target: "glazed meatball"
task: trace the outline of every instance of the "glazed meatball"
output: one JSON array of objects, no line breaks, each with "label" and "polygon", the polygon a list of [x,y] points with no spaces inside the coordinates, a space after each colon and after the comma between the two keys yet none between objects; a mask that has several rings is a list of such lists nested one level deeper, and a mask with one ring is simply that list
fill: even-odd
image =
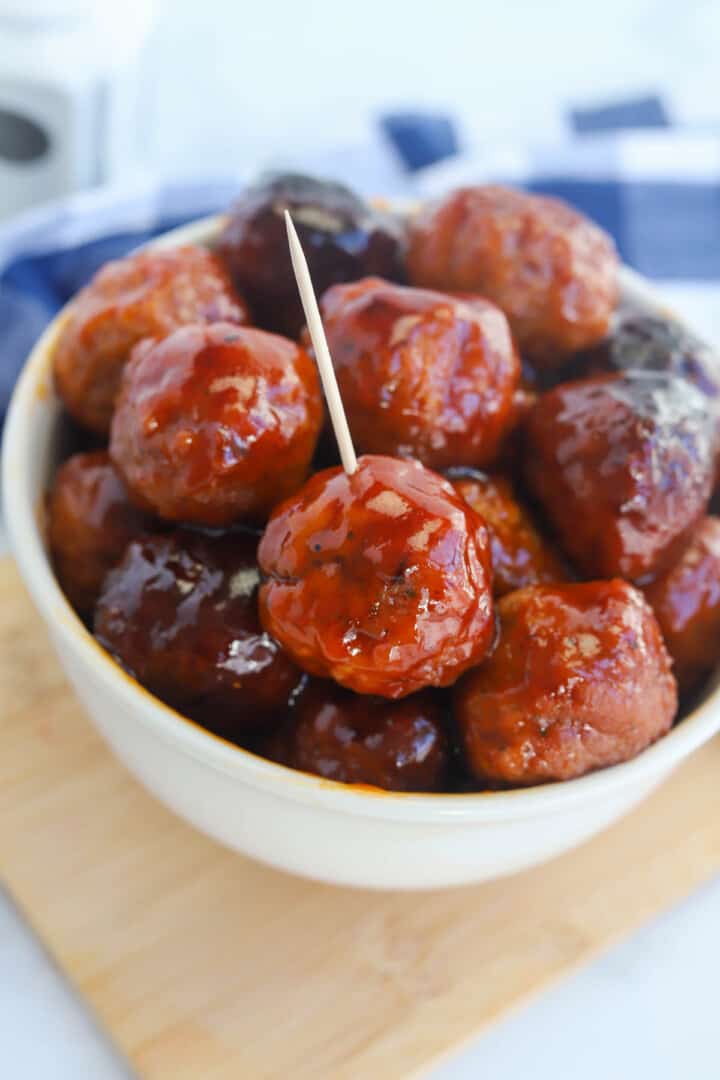
[{"label": "glazed meatball", "polygon": [[48,503],[48,539],[55,569],[60,584],[71,603],[83,615],[91,614],[106,574],[121,558],[130,540],[147,530],[151,525],[150,519],[130,503],[126,489],[105,450],[77,454],[65,461],[56,474]]},{"label": "glazed meatball", "polygon": [[257,330],[222,323],[181,328],[160,342],[147,341],[138,345],[125,371],[112,426],[110,452],[134,499],[165,519],[220,527],[242,519],[263,520],[272,507],[299,487],[308,470],[322,422],[322,405],[316,367],[308,355],[292,341]]},{"label": "glazed meatball", "polygon": [[691,693],[720,662],[720,517],[705,517],[694,532],[689,544],[676,564],[645,589],[645,595],[655,613],[674,665],[674,673],[682,693]]},{"label": "glazed meatball", "polygon": [[686,378],[708,397],[714,399],[720,398],[720,356],[675,319],[655,315],[626,312],[618,319],[609,336],[598,344],[574,357],[568,369],[568,378],[609,373],[623,373],[629,369],[668,373]]},{"label": "glazed meatball", "polygon": [[360,449],[372,453],[414,457],[433,468],[445,468],[452,464],[478,465],[494,461],[503,438],[516,420],[515,395],[519,383],[520,365],[505,316],[494,304],[477,298],[465,300],[434,292],[398,286],[373,277],[355,283],[333,286],[322,299],[322,312],[328,341],[353,436]]},{"label": "glazed meatball", "polygon": [[396,699],[428,686],[447,686],[485,655],[494,638],[489,537],[484,523],[441,477],[418,464],[385,457],[361,456],[356,473],[349,476],[338,468],[315,474],[303,488],[273,512],[259,547],[258,560],[265,579],[259,595],[262,623],[305,671],[330,678],[359,693]]},{"label": "glazed meatball", "polygon": [[598,226],[560,200],[494,186],[463,188],[421,211],[411,224],[409,237],[408,268],[411,284],[456,292],[477,293],[495,302],[506,314],[521,351],[538,365],[554,367],[573,353],[602,339],[608,330],[609,320],[618,298],[617,274],[618,261],[612,240]]},{"label": "glazed meatball", "polygon": [[305,322],[288,250],[284,211],[290,211],[306,256],[316,292],[320,294],[331,285],[373,274],[392,279],[404,279],[402,228],[395,218],[372,210],[349,190],[341,185],[295,175],[274,175],[249,188],[234,206],[219,241],[218,249],[239,288],[249,298],[258,326],[295,337]]},{"label": "glazed meatball", "polygon": [[[630,369],[671,373],[684,378],[694,384],[708,399],[707,407],[714,413],[716,425],[720,431],[720,354],[689,331],[677,320],[656,315],[639,314],[630,312],[618,319],[609,337],[596,346],[578,354],[560,374],[563,380],[610,372],[624,372]],[[720,459],[716,463],[716,485],[720,476]]]},{"label": "glazed meatball", "polygon": [[447,773],[448,753],[440,709],[428,693],[414,695],[396,702],[359,696],[328,682],[311,681],[310,686],[303,692],[288,724],[270,743],[269,755],[283,764],[339,782],[368,785],[388,790],[403,791],[436,791],[442,788]]},{"label": "glazed meatball", "polygon": [[122,562],[107,576],[96,608],[94,630],[99,641],[133,677],[163,700],[178,707],[201,706],[231,711],[239,730],[254,727],[269,712],[285,707],[301,675],[279,645],[260,626],[257,609],[258,572],[255,560],[256,537],[239,533],[214,536],[179,529],[175,534],[143,537],[130,543]]},{"label": "glazed meatball", "polygon": [[604,376],[563,384],[540,397],[527,422],[526,479],[556,530],[563,549],[588,577],[623,577],[642,584],[675,562],[704,512],[712,487],[716,441],[715,424],[702,394],[686,380],[664,374],[631,371],[622,376]]},{"label": "glazed meatball", "polygon": [[641,593],[621,580],[578,584],[532,586],[507,595],[499,601],[500,637],[491,658],[465,676],[455,689],[455,714],[469,767],[480,784],[523,786],[570,779],[632,758],[670,729],[677,707],[677,691],[669,660],[656,620]]},{"label": "glazed meatball", "polygon": [[235,292],[226,272],[217,258],[204,249],[189,246],[161,251],[146,251],[107,263],[75,298],[61,327],[53,355],[55,383],[66,407],[77,421],[100,434],[108,432],[123,369],[134,345],[145,337],[161,338],[183,324],[222,321],[240,324],[248,321],[248,311],[243,301]]},{"label": "glazed meatball", "polygon": [[559,557],[539,533],[528,511],[518,500],[511,479],[502,475],[489,475],[471,469],[454,469],[449,471],[448,477],[459,494],[485,521],[489,529],[491,542],[494,595],[500,596],[525,586],[542,583],[567,581],[572,576]]}]

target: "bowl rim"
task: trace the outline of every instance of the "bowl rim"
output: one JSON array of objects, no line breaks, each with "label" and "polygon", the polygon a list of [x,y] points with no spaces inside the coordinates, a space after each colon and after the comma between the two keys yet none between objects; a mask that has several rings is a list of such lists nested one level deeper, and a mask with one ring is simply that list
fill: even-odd
[{"label": "bowl rim", "polygon": [[[109,696],[116,698],[160,739],[212,769],[280,798],[360,816],[403,822],[450,823],[491,822],[562,813],[580,802],[596,801],[615,790],[659,779],[720,730],[720,687],[715,683],[701,703],[668,733],[631,760],[575,779],[528,788],[464,793],[403,793],[341,783],[295,770],[263,758],[212,733],[160,701],[127,674],[94,639],[67,601],[57,582],[44,543],[37,508],[28,490],[28,464],[36,452],[32,415],[40,404],[60,409],[51,386],[51,349],[64,317],[65,308],[51,322],[32,349],[16,385],[8,411],[2,447],[2,477],[3,509],[12,553],[37,609],[62,648],[86,665],[92,665]],[[146,246],[159,249],[193,242],[211,246],[224,217],[213,215],[165,233]],[[646,280],[624,265],[620,272],[621,296],[648,309],[670,313]]]}]

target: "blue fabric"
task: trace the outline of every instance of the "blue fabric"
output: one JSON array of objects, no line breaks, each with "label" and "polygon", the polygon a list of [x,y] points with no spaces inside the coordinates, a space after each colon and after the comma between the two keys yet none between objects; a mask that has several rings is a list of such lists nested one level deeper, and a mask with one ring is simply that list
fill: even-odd
[{"label": "blue fabric", "polygon": [[[376,144],[348,157],[315,155],[312,169],[351,183],[358,178],[358,159],[364,164],[362,190],[386,191],[387,177],[398,169],[399,193],[415,199],[434,195],[460,183],[505,182],[564,198],[586,212],[614,237],[624,261],[650,277],[703,281],[720,279],[720,139],[713,133],[698,135],[664,127],[668,120],[661,99],[653,97],[603,107],[568,111],[568,139],[558,145],[517,147],[508,158],[507,149],[461,147],[453,118],[442,114],[392,112],[380,119]],[[96,191],[34,211],[0,226],[0,418],[4,414],[17,373],[36,338],[53,315],[108,259],[119,257],[166,229],[227,207],[243,185],[239,176],[202,183],[152,184],[137,191]]]},{"label": "blue fabric", "polygon": [[18,291],[30,294],[53,309],[64,304],[82,287],[86,284],[103,264],[110,260],[118,258],[163,232],[184,224],[186,219],[161,219],[153,228],[135,232],[124,232],[100,238],[65,250],[44,252],[33,255],[19,256],[4,270],[1,281]]},{"label": "blue fabric", "polygon": [[381,127],[399,154],[406,168],[412,172],[458,154],[460,150],[459,140],[452,118],[442,114],[430,114],[410,112],[385,114],[381,119]]},{"label": "blue fabric", "polygon": [[603,131],[617,131],[623,129],[652,128],[665,128],[670,126],[670,120],[662,99],[653,95],[599,107],[571,109],[570,118],[573,130],[578,134],[593,134]]}]

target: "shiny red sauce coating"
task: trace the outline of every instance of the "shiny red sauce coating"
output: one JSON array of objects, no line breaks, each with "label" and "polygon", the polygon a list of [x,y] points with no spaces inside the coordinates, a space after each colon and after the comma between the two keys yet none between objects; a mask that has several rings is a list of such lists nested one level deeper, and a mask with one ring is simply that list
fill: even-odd
[{"label": "shiny red sauce coating", "polygon": [[715,423],[703,395],[686,380],[662,373],[628,371],[624,375],[604,376],[563,384],[540,397],[526,424],[525,474],[529,485],[555,529],[564,551],[588,577],[621,576],[640,583],[663,571],[678,558],[704,511],[712,488],[717,437]]},{"label": "shiny red sauce coating", "polygon": [[433,468],[490,463],[497,457],[501,441],[516,420],[514,396],[519,383],[520,364],[505,316],[494,304],[478,298],[462,299],[431,291],[402,287],[374,277],[333,287],[323,295],[321,308],[328,341],[353,437],[360,451],[414,457]]},{"label": "shiny red sauce coating", "polygon": [[489,529],[491,540],[494,595],[499,596],[528,585],[571,580],[572,574],[538,530],[529,512],[518,499],[511,480],[506,476],[498,474],[489,475],[475,470],[450,470],[448,477],[459,494],[485,521]]},{"label": "shiny red sauce coating", "polygon": [[716,667],[720,658],[720,518],[708,516],[702,519],[678,561],[663,575],[645,588],[645,595],[656,615],[668,650],[673,660],[674,670],[681,692],[690,693]]},{"label": "shiny red sauce coating", "polygon": [[184,707],[211,707],[222,710],[225,727],[230,715],[239,732],[266,723],[266,713],[284,709],[301,675],[276,641],[260,626],[257,609],[258,572],[255,557],[256,537],[234,532],[218,537],[181,529],[173,534],[144,537],[131,542],[121,563],[107,577],[96,608],[94,630],[99,640],[139,682],[168,703]]},{"label": "shiny red sauce coating", "polygon": [[398,698],[427,686],[446,686],[485,655],[494,637],[489,538],[484,524],[444,479],[416,463],[383,457],[361,456],[357,472],[350,477],[337,467],[317,474],[273,513],[259,546],[258,560],[265,579],[259,595],[262,623],[308,673],[332,678],[356,692]]},{"label": "shiny red sauce coating", "polygon": [[249,313],[243,300],[235,291],[226,272],[217,258],[205,249],[189,246],[161,251],[145,251],[105,264],[86,287],[74,298],[56,344],[53,357],[55,382],[68,411],[81,424],[101,434],[108,432],[123,369],[134,346],[143,338],[161,338],[183,324],[222,321],[240,324],[249,321]]},{"label": "shiny red sauce coating", "polygon": [[307,354],[291,340],[257,330],[220,323],[209,326],[186,326],[159,342],[143,342],[135,351],[125,372],[111,431],[110,453],[134,498],[164,518],[210,526],[226,525],[242,519],[263,520],[273,506],[300,486],[307,472],[322,424],[322,406],[316,366]]},{"label": "shiny red sauce coating", "polygon": [[497,603],[500,622],[499,643],[490,658],[465,676],[455,689],[455,715],[469,768],[480,783],[522,786],[569,779],[631,758],[670,729],[677,707],[677,690],[670,663],[655,617],[640,592],[621,580],[577,584],[532,586],[509,594]]},{"label": "shiny red sauce coating", "polygon": [[270,741],[267,751],[270,756],[286,765],[340,782],[366,785],[388,790],[426,792],[440,790],[446,780],[449,753],[440,708],[429,693],[416,694],[395,703],[382,698],[360,697],[329,682],[313,681],[302,694],[289,722]]},{"label": "shiny red sauce coating", "polygon": [[105,576],[121,558],[129,541],[152,526],[152,521],[129,501],[127,491],[105,450],[77,454],[65,461],[56,474],[48,503],[48,540],[56,573],[63,590],[77,610],[84,615],[91,614]]},{"label": "shiny red sauce coating", "polygon": [[617,273],[618,261],[612,239],[588,218],[560,200],[496,186],[463,188],[426,207],[410,222],[408,268],[411,283],[422,287],[479,294],[496,303],[506,314],[521,351],[539,365],[555,366],[569,355],[604,338],[618,297]]}]

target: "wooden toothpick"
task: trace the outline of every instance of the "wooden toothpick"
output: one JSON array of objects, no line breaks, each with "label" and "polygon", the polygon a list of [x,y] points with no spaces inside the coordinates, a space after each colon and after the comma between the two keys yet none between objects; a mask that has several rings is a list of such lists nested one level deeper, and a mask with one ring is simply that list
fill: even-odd
[{"label": "wooden toothpick", "polygon": [[315,355],[343,467],[348,476],[357,471],[357,461],[338,385],[306,259],[289,212],[284,210],[291,258],[299,293]]}]

